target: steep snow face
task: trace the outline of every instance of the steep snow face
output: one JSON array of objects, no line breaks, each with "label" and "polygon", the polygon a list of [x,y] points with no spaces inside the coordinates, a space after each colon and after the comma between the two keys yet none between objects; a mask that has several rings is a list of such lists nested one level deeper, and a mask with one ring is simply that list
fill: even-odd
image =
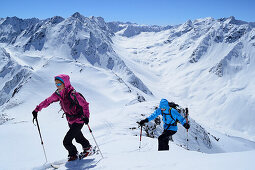
[{"label": "steep snow face", "polygon": [[250,57],[243,53],[244,44],[242,42],[238,42],[233,48],[225,57],[210,70],[210,72],[212,72],[221,77],[226,74],[230,75],[238,72],[241,71],[244,66],[250,64]]},{"label": "steep snow face", "polygon": [[[255,140],[254,132],[255,127],[252,122],[255,120],[254,109],[255,96],[251,93],[254,87],[254,79],[250,78],[255,76],[254,64],[255,66],[254,24],[235,20],[232,16],[229,18],[215,20],[211,18],[200,19],[193,21],[188,21],[181,25],[172,27],[168,30],[155,33],[144,33],[128,38],[119,35],[113,38],[115,46],[114,50],[120,55],[130,69],[144,81],[158,98],[164,97],[174,101],[189,105],[191,109],[191,116],[201,123],[217,128],[230,134],[234,133]],[[138,68],[146,68],[146,71]],[[150,75],[149,79],[146,75]]]},{"label": "steep snow face", "polygon": [[33,29],[33,28],[36,24],[40,23],[40,20],[35,18],[31,19],[27,19],[23,20],[16,17],[8,17],[4,19],[1,19],[0,26],[0,42],[3,43],[13,43],[17,40],[16,39],[23,31]]},{"label": "steep snow face", "polygon": [[18,49],[22,48],[24,52],[28,51],[41,51],[42,53],[49,54],[55,57],[62,57],[75,60],[114,71],[118,75],[123,76],[123,72],[127,73],[122,78],[123,80],[137,88],[142,92],[149,95],[153,95],[151,92],[143,83],[125,64],[115,53],[112,48],[112,44],[111,37],[113,34],[108,27],[103,18],[99,17],[95,17],[87,18],[78,13],[76,13],[66,19],[57,16],[52,18],[40,21],[35,19],[28,20],[24,20],[16,18],[7,18],[0,26],[0,36],[1,42],[10,44],[8,46],[14,46]]},{"label": "steep snow face", "polygon": [[30,69],[25,67],[23,67],[11,59],[10,55],[2,48],[0,48],[0,58],[1,62],[0,69],[0,79],[1,83],[0,88],[1,89],[0,92],[1,99],[0,100],[0,106],[4,104],[5,103],[18,92],[25,82],[29,76],[30,74]]}]

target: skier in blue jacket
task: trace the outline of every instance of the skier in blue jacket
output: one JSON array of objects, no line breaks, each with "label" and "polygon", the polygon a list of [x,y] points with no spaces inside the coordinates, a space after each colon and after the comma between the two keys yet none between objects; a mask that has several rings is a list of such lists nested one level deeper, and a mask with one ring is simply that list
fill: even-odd
[{"label": "skier in blue jacket", "polygon": [[158,149],[159,151],[164,150],[169,150],[169,144],[168,146],[169,141],[169,137],[173,135],[177,132],[178,128],[177,127],[177,120],[187,129],[191,128],[187,121],[184,119],[176,109],[170,107],[167,100],[166,99],[162,99],[160,102],[159,108],[154,111],[150,116],[145,119],[140,121],[139,124],[142,126],[146,123],[154,119],[160,115],[164,116],[163,117],[162,120],[163,118],[164,126],[163,124],[164,129],[163,133],[158,137]]}]

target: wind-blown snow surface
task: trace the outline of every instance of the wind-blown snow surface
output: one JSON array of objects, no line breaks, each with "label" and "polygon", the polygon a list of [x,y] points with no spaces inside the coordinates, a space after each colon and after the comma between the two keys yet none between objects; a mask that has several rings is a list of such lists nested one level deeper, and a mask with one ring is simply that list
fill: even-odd
[{"label": "wind-blown snow surface", "polygon": [[[14,75],[24,68],[27,74],[24,79],[19,79],[11,90],[12,96],[7,96],[9,101],[1,106],[0,125],[0,158],[1,162],[0,169],[8,170],[27,169],[50,169],[50,163],[61,164],[59,169],[179,169],[218,169],[242,169],[251,170],[255,169],[253,162],[255,151],[255,143],[246,139],[254,140],[254,97],[252,93],[254,69],[254,48],[252,44],[254,40],[254,30],[251,25],[247,28],[248,36],[237,28],[244,23],[238,22],[231,18],[218,21],[207,18],[172,27],[169,30],[143,33],[125,36],[122,29],[108,41],[112,41],[110,51],[124,63],[128,70],[140,80],[154,95],[146,94],[134,86],[125,79],[128,74],[123,69],[116,74],[114,69],[110,69],[105,66],[96,65],[86,60],[67,57],[70,51],[48,50],[25,50],[12,46],[10,42],[18,43],[13,39],[9,39],[5,32],[6,39],[10,40],[9,45],[1,44],[1,57],[5,62],[1,63],[0,67],[13,68],[13,75],[2,72],[1,82],[5,83],[12,80]],[[56,88],[54,84],[53,77],[59,73],[70,74],[72,84],[78,91],[82,93],[90,104],[90,126],[104,156],[103,160],[99,154],[80,161],[66,163],[67,153],[62,144],[63,138],[68,129],[66,118],[61,118],[62,112],[58,113],[60,107],[58,103],[54,103],[40,112],[38,117],[48,161],[46,165],[37,127],[32,124],[32,110],[43,100],[54,92]],[[139,129],[136,122],[152,113],[162,97],[176,102],[184,107],[189,107],[193,125],[201,125],[205,130],[200,132],[208,136],[212,147],[206,148],[201,141],[195,139],[194,131],[190,130],[188,146],[191,150],[186,150],[186,130],[180,125],[179,130],[173,138],[174,142],[170,142],[170,151],[157,152],[157,138],[146,137],[143,130],[142,147],[139,151]],[[66,22],[83,16],[76,14],[66,20],[60,17],[53,19],[54,24]],[[93,139],[86,126],[83,127],[83,132],[90,142],[95,145]],[[210,34],[210,27],[220,27],[225,26],[214,34]],[[139,103],[138,99],[142,96],[146,98],[145,102]],[[163,128],[158,127],[156,132],[161,133]],[[40,21],[34,19],[29,22],[36,23]],[[75,143],[80,152],[82,147]],[[217,37],[215,41],[209,41],[213,37]],[[225,32],[232,36],[226,36]],[[33,47],[38,47],[39,43]],[[183,143],[183,147],[178,146]],[[109,57],[106,53],[105,58]],[[198,148],[199,152],[194,148]],[[14,91],[19,86],[18,90]]]}]

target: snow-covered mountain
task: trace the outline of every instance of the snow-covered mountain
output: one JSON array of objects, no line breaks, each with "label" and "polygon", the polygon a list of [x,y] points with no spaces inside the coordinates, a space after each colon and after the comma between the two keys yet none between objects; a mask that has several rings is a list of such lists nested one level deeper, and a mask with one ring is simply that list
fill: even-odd
[{"label": "snow-covered mountain", "polygon": [[1,70],[0,75],[1,80],[0,95],[1,97],[0,102],[0,106],[4,104],[19,91],[22,86],[28,78],[31,73],[29,68],[27,67],[23,67],[13,60],[11,58],[9,54],[2,48],[0,48],[0,58],[1,62],[0,69]]},{"label": "snow-covered mountain", "polygon": [[[234,169],[254,169],[251,159],[255,148],[255,127],[253,123],[255,119],[254,111],[255,97],[252,91],[255,83],[253,77],[255,73],[254,67],[255,41],[255,24],[237,20],[233,17],[218,19],[209,18],[199,19],[174,26],[147,26],[130,23],[112,22],[106,23],[102,17],[85,17],[77,12],[66,19],[58,16],[43,20],[35,19],[20,19],[16,17],[9,17],[0,19],[0,95],[0,138],[0,150],[4,155],[0,157],[4,164],[0,165],[0,169],[50,169],[50,163],[43,165],[44,158],[41,148],[37,130],[30,121],[32,117],[31,113],[35,106],[55,91],[53,77],[58,74],[70,74],[72,85],[83,94],[90,104],[91,117],[90,125],[105,157],[101,162],[99,156],[79,162],[75,165],[62,164],[60,169],[69,169],[73,168],[82,169],[155,169],[159,166],[163,169],[169,169],[170,165],[174,169],[225,169],[230,167]],[[162,132],[162,122],[158,119],[148,123],[143,132],[142,143],[142,148],[138,151],[140,129],[136,122],[150,115],[158,105],[161,98],[166,98],[179,104],[183,107],[188,107],[190,111],[190,119],[191,127],[188,134],[181,125],[178,131],[173,137],[169,152],[157,152],[157,138]],[[61,163],[65,162],[66,152],[62,145],[62,140],[68,128],[58,112],[60,107],[55,103],[39,112],[39,121],[49,162]],[[84,126],[86,137],[94,144],[93,140]],[[216,163],[220,160],[227,160],[220,164]],[[9,158],[16,160],[15,165]],[[188,163],[184,166],[181,160]],[[240,154],[244,159],[240,160]],[[173,161],[169,164],[169,159]]]},{"label": "snow-covered mountain", "polygon": [[103,18],[99,17],[95,17],[87,18],[78,13],[76,13],[66,19],[57,16],[46,20],[30,19],[24,20],[16,18],[18,17],[7,18],[0,23],[0,42],[8,44],[21,49],[24,51],[28,51],[35,50],[45,52],[50,51],[51,55],[55,56],[52,52],[59,55],[58,57],[69,58],[76,60],[86,61],[93,65],[112,70],[117,74],[121,72],[126,72],[125,80],[132,85],[148,95],[153,95],[150,91],[134,74],[116,54],[111,47],[112,45],[111,37],[113,34],[107,26]]},{"label": "snow-covered mountain", "polygon": [[153,26],[147,25],[139,25],[134,23],[126,22],[128,23],[118,22],[108,22],[107,24],[110,30],[115,33],[121,31],[121,35],[127,37],[131,37],[140,34],[142,32],[158,32],[169,29],[173,26],[163,26],[151,25]]}]

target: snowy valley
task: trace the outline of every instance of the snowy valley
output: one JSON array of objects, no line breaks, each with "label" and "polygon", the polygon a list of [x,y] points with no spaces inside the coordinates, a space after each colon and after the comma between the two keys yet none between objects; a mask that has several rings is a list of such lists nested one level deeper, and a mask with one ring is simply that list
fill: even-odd
[{"label": "snowy valley", "polygon": [[[149,26],[130,23],[112,22],[106,22],[100,17],[85,17],[77,12],[66,19],[58,16],[44,20],[9,17],[0,19],[0,95],[0,138],[1,163],[0,169],[51,169],[50,163],[60,164],[60,169],[184,169],[237,169],[254,170],[255,166],[252,161],[255,154],[255,127],[253,122],[255,118],[255,96],[252,92],[255,84],[255,24],[237,20],[233,17],[219,19],[207,18],[199,19],[174,26]],[[97,155],[73,163],[66,163],[67,153],[62,144],[63,138],[68,129],[66,118],[61,118],[62,114],[58,103],[54,103],[39,113],[38,118],[48,159],[46,164],[37,129],[32,122],[32,110],[41,102],[55,91],[54,76],[59,74],[68,74],[75,89],[83,94],[90,105],[91,118],[90,125],[104,157]],[[179,129],[170,142],[170,151],[157,152],[157,138],[163,131],[162,122],[152,121],[143,129],[141,149],[138,149],[140,128],[136,122],[149,116],[159,104],[161,97],[177,103],[183,108],[188,107],[190,112],[190,126],[187,143],[187,131],[179,124]],[[82,129],[85,135],[94,146],[94,141],[86,126]]]}]

